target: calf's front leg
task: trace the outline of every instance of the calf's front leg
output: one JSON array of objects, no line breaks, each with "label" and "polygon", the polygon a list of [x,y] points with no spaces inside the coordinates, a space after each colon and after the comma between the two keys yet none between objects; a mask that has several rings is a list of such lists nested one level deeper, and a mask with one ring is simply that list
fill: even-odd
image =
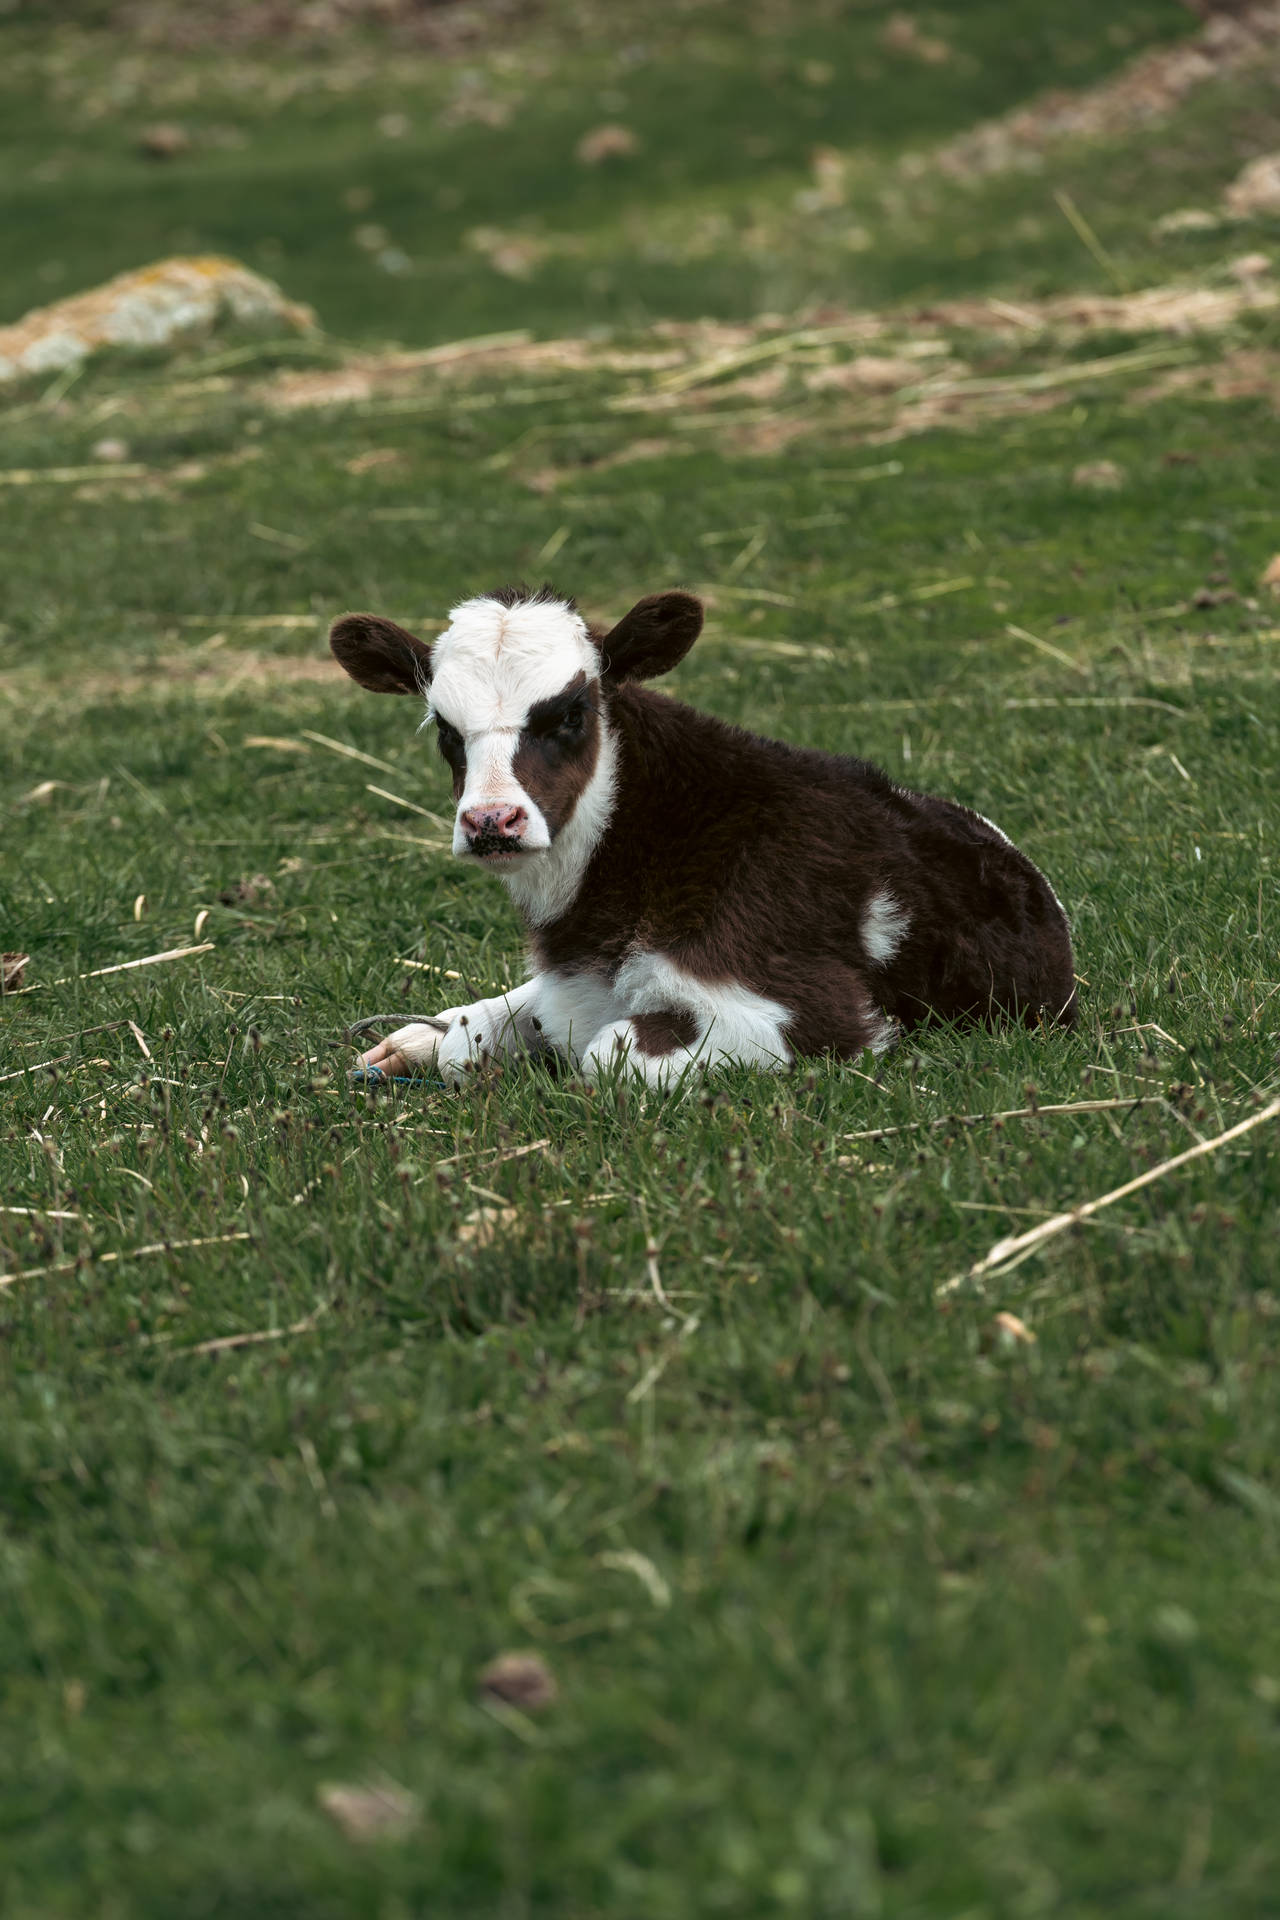
[{"label": "calf's front leg", "polygon": [[489,1057],[538,1048],[541,1043],[536,1021],[536,1005],[539,982],[537,976],[508,992],[472,1004],[443,1009],[433,1023],[417,1022],[401,1027],[361,1057],[359,1065],[365,1069],[375,1068],[392,1077],[435,1067],[442,1077],[457,1087],[467,1070]]},{"label": "calf's front leg", "polygon": [[784,1036],[785,1009],[743,991],[728,989],[723,1005],[699,1009],[673,1008],[642,1012],[611,1022],[597,1033],[581,1059],[581,1072],[593,1084],[621,1065],[650,1085],[665,1091],[692,1082],[703,1071],[726,1065],[748,1065],[782,1072],[792,1063],[792,1053]]}]

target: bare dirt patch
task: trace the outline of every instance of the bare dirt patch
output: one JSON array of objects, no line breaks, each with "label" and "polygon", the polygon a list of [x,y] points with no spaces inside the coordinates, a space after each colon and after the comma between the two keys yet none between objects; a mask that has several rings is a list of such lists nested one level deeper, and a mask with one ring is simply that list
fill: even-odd
[{"label": "bare dirt patch", "polygon": [[926,308],[883,314],[825,308],[804,327],[774,315],[753,323],[666,323],[653,329],[647,346],[571,337],[537,341],[524,332],[478,337],[415,353],[357,354],[336,368],[284,371],[259,384],[255,397],[275,411],[365,405],[501,376],[571,373],[635,376],[607,405],[614,411],[672,411],[735,398],[763,403],[780,398],[787,369],[800,368],[811,391],[896,392],[920,382],[922,361],[934,357],[933,373],[965,374],[947,336],[974,335],[1012,341],[1038,335],[1065,346],[1099,334],[1191,336],[1222,332],[1244,316],[1280,306],[1280,293],[1265,255],[1226,268],[1220,282],[1173,283],[1123,295],[1082,294],[1013,303],[996,298],[943,302]]},{"label": "bare dirt patch", "polygon": [[[163,700],[174,695],[215,702],[243,690],[311,684],[334,684],[335,666],[328,655],[292,657],[246,649],[226,650],[208,656],[193,649],[182,652],[171,652],[130,668],[89,670],[76,675],[77,699],[84,704],[100,700]],[[44,693],[60,699],[65,691],[45,668],[25,666],[0,673],[0,701],[25,708]]]},{"label": "bare dirt patch", "polygon": [[240,48],[259,44],[282,43],[301,46],[324,46],[355,29],[381,29],[403,43],[446,49],[493,38],[538,11],[536,0],[227,0],[206,9],[183,4],[183,0],[124,0],[112,9],[112,22],[146,44],[182,50],[200,47]]},{"label": "bare dirt patch", "polygon": [[1167,116],[1198,88],[1222,75],[1260,64],[1273,64],[1280,49],[1280,5],[1272,0],[1237,14],[1213,13],[1200,32],[1187,40],[1143,53],[1113,76],[1081,92],[1051,91],[1008,113],[970,129],[930,154],[908,155],[903,168],[915,176],[937,171],[958,179],[973,179],[1015,170],[1039,170],[1048,149],[1063,140],[1110,138]]}]

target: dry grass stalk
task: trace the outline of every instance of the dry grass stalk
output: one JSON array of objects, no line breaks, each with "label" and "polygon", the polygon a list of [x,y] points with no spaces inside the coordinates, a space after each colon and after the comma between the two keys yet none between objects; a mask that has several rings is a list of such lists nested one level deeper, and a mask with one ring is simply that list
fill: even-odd
[{"label": "dry grass stalk", "polygon": [[668,394],[680,393],[715,380],[725,373],[765,360],[787,355],[797,350],[866,338],[870,332],[879,332],[881,324],[868,316],[849,319],[838,325],[777,335],[743,348],[722,353],[662,377],[657,383],[659,389]]},{"label": "dry grass stalk", "polygon": [[1092,671],[1091,667],[1022,627],[1012,623],[1007,623],[1005,630],[1008,635],[1026,642],[1041,652],[1078,672],[1088,676]]},{"label": "dry grass stalk", "polygon": [[323,747],[337,754],[389,774],[398,774],[402,769],[321,733],[303,728],[301,738]]},{"label": "dry grass stalk", "polygon": [[646,1275],[654,1297],[659,1305],[667,1311],[673,1311],[671,1300],[664,1289],[658,1264],[659,1247],[653,1237],[644,1200],[638,1202],[645,1235],[645,1249]]},{"label": "dry grass stalk", "polygon": [[860,612],[892,609],[903,602],[913,602],[930,599],[970,589],[976,585],[974,576],[963,576],[904,590],[899,593],[887,593],[868,601],[851,605],[847,610],[850,614]]},{"label": "dry grass stalk", "polygon": [[457,980],[462,978],[461,972],[453,969],[443,969],[432,963],[427,963],[411,959],[398,957],[395,964],[414,970],[440,974],[443,979]]},{"label": "dry grass stalk", "polygon": [[1051,1239],[1107,1207],[1197,1159],[1210,1155],[1256,1128],[1280,1116],[1280,1098],[1276,1099],[1232,1128],[1173,1157],[1094,1200],[1054,1216],[1023,1233],[997,1242],[986,1256],[965,1273],[951,1278],[935,1290],[935,1297],[944,1298],[960,1288],[995,1273],[1006,1273]]},{"label": "dry grass stalk", "polygon": [[1117,374],[1180,363],[1193,357],[1195,350],[1189,347],[1164,346],[1141,348],[1044,369],[1028,374],[929,381],[901,391],[897,396],[899,400],[955,398],[1043,392]]},{"label": "dry grass stalk", "polygon": [[318,615],[279,614],[252,616],[213,613],[208,615],[172,616],[173,623],[182,626],[214,627],[233,626],[247,631],[268,630],[278,628],[314,630],[323,624],[323,617]]},{"label": "dry grass stalk", "polygon": [[685,1319],[678,1333],[661,1354],[652,1363],[641,1378],[629,1390],[626,1396],[626,1404],[633,1405],[645,1399],[653,1390],[684,1342],[696,1333],[700,1325],[700,1318],[695,1314],[690,1314]]},{"label": "dry grass stalk", "polygon": [[139,1247],[94,1254],[22,1270],[12,1274],[0,1275],[0,1289],[21,1281],[75,1271],[83,1265],[101,1265],[180,1252],[207,1246],[249,1241],[252,1236],[248,1231],[241,1230],[218,1235],[149,1244]]},{"label": "dry grass stalk", "polygon": [[880,1140],[893,1136],[921,1130],[934,1131],[953,1126],[972,1126],[980,1123],[1035,1118],[1049,1114],[1076,1114],[1135,1108],[1144,1105],[1162,1103],[1161,1096],[1136,1096],[1128,1098],[1111,1098],[1068,1103],[1046,1104],[994,1113],[947,1116],[847,1134],[843,1136],[847,1141]]},{"label": "dry grass stalk", "polygon": [[25,486],[42,483],[55,484],[133,480],[147,477],[150,471],[145,465],[131,464],[60,468],[0,470],[0,485]]},{"label": "dry grass stalk", "polygon": [[75,976],[68,976],[46,982],[39,982],[17,989],[17,993],[26,993],[120,973],[191,957],[213,950],[215,943],[205,942],[198,945],[169,950],[132,961],[94,970]]},{"label": "dry grass stalk", "polygon": [[486,1169],[525,1157],[551,1146],[550,1137],[545,1137],[512,1149],[468,1149],[435,1162],[434,1167],[438,1169],[455,1164],[480,1154],[486,1155],[485,1164]]},{"label": "dry grass stalk", "polygon": [[33,1208],[24,1206],[0,1205],[1,1214],[60,1220],[78,1220],[84,1218],[80,1213],[66,1210]]},{"label": "dry grass stalk", "polygon": [[324,1303],[310,1314],[288,1326],[247,1332],[212,1338],[192,1345],[172,1349],[176,1355],[191,1356],[214,1354],[304,1334],[312,1330],[328,1303]]},{"label": "dry grass stalk", "polygon": [[438,827],[448,830],[451,825],[439,815],[413,802],[370,783],[366,783],[366,790],[378,796],[425,818]]},{"label": "dry grass stalk", "polygon": [[394,1782],[387,1780],[376,1784],[359,1785],[338,1783],[323,1784],[317,1790],[317,1802],[350,1841],[359,1843],[404,1837],[418,1817],[418,1803],[414,1797]]}]

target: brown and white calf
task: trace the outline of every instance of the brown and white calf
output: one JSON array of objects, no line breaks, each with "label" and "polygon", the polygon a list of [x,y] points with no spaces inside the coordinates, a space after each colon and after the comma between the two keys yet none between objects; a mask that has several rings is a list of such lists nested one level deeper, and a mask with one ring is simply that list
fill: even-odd
[{"label": "brown and white calf", "polygon": [[958,803],[905,790],[872,764],[764,740],[643,687],[683,659],[702,628],[701,602],[678,590],[645,597],[610,631],[589,628],[569,599],[509,589],[462,602],[433,646],[376,615],[348,614],[335,622],[330,641],[337,660],[365,688],[424,699],[454,781],[454,854],[499,873],[526,925],[533,964],[527,981],[507,994],[442,1012],[437,1025],[407,1024],[364,1058],[391,1073],[432,1065],[454,1083],[487,1055],[552,1049],[593,1079],[620,1061],[660,1086],[698,1067],[735,1062],[780,1069],[802,1055],[882,1052],[902,1029],[926,1020],[1074,1022],[1073,952],[1064,911],[1046,879],[994,824]]}]

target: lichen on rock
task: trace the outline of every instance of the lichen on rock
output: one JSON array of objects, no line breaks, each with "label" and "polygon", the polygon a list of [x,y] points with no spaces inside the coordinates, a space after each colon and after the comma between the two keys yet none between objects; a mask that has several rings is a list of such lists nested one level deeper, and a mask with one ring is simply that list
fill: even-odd
[{"label": "lichen on rock", "polygon": [[152,350],[181,345],[230,323],[252,329],[275,325],[301,332],[316,326],[312,309],[288,299],[277,285],[232,259],[211,255],[189,257],[175,256],[120,275],[102,285],[30,312],[11,326],[0,328],[0,382],[61,371],[103,349]]}]

